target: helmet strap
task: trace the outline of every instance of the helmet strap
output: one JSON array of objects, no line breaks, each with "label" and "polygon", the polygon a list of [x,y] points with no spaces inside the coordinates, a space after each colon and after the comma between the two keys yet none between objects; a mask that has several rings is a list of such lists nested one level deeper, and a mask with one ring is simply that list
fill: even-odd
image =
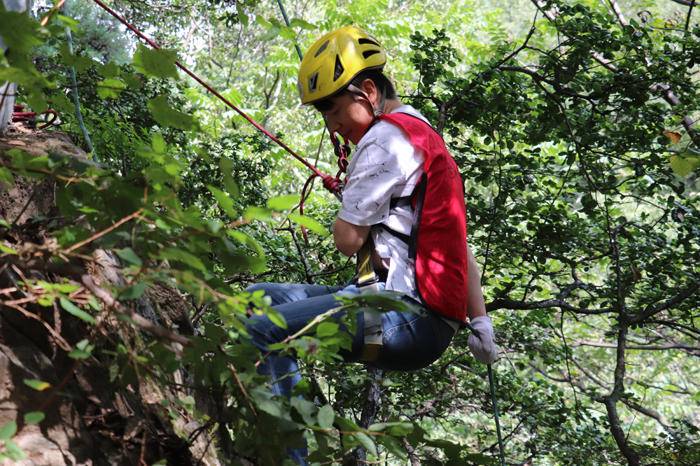
[{"label": "helmet strap", "polygon": [[349,84],[347,87],[347,90],[354,94],[359,96],[365,100],[369,103],[374,118],[376,119],[384,113],[384,109],[386,102],[386,98],[384,93],[380,93],[380,101],[378,106],[374,106],[366,92],[353,84]]}]

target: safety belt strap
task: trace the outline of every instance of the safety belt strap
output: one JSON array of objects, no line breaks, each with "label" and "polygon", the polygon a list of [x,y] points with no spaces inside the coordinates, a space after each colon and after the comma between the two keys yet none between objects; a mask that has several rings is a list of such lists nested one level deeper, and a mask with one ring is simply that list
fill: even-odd
[{"label": "safety belt strap", "polygon": [[[383,344],[382,335],[382,317],[381,313],[368,309],[363,312],[364,322],[364,344],[362,352],[361,359],[366,362],[372,362],[377,360],[381,348]],[[374,269],[372,262],[372,241],[368,239],[357,253],[357,286],[361,293],[371,292],[375,292],[379,290],[379,278]]]}]

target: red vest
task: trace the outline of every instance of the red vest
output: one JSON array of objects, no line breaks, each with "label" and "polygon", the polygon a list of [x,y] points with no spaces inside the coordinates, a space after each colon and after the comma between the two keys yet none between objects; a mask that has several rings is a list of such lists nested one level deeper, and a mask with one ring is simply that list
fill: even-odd
[{"label": "red vest", "polygon": [[431,126],[415,116],[403,113],[392,113],[379,116],[381,120],[389,122],[400,128],[414,147],[422,152],[424,157],[423,168],[424,173],[418,186],[411,197],[417,212],[417,219],[413,226],[409,242],[409,256],[415,259],[415,275],[417,291],[424,304],[430,309],[447,318],[465,323],[467,314],[468,286],[467,237],[466,210],[462,180],[457,165],[448,151],[442,138]]}]

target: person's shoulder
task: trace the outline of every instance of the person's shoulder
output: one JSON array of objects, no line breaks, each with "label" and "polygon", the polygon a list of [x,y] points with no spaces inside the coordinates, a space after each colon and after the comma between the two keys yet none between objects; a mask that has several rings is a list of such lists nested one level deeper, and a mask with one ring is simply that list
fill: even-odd
[{"label": "person's shoulder", "polygon": [[378,146],[388,150],[395,144],[408,143],[408,139],[401,129],[395,125],[387,121],[379,120],[370,128],[357,146],[358,151],[365,147]]},{"label": "person's shoulder", "polygon": [[426,117],[422,115],[419,111],[412,106],[407,104],[403,104],[396,108],[392,113],[396,113],[407,114],[411,116],[415,117],[423,121],[428,124],[430,124]]}]

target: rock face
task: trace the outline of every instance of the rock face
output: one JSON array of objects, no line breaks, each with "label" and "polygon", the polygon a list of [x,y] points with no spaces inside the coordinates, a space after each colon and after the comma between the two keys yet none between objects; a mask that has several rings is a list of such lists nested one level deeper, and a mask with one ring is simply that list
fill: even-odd
[{"label": "rock face", "polygon": [[[186,415],[170,416],[164,400],[176,400],[187,395],[181,385],[161,386],[137,374],[121,384],[119,375],[110,371],[110,357],[105,350],[113,350],[116,334],[123,341],[137,341],[143,337],[134,326],[113,317],[104,317],[98,329],[62,311],[55,301],[47,306],[38,305],[35,298],[39,292],[31,280],[38,279],[51,283],[68,282],[80,287],[74,294],[78,297],[91,294],[84,284],[86,276],[91,283],[107,285],[121,281],[118,259],[108,251],[94,251],[92,259],[61,272],[50,268],[44,259],[57,247],[52,239],[42,234],[41,222],[58,214],[54,201],[54,181],[40,180],[17,178],[13,187],[0,184],[0,215],[11,227],[0,227],[0,243],[17,250],[19,255],[0,255],[0,427],[15,422],[18,430],[11,440],[26,455],[20,460],[6,460],[4,464],[33,465],[88,465],[151,464],[164,459],[169,464],[220,464],[213,442],[206,440],[205,435],[189,435],[202,430],[200,424]],[[143,317],[182,335],[193,334],[189,304],[179,292],[165,285],[157,285],[148,290],[136,307],[149,310]],[[19,149],[36,156],[58,153],[86,160],[85,154],[71,143],[66,135],[56,132],[30,132],[17,130],[0,139],[0,161],[7,160],[9,150]],[[84,338],[97,346],[87,359],[72,359],[67,354]],[[45,418],[37,424],[25,423],[24,415],[36,411],[44,412]],[[8,451],[0,439],[0,456]],[[176,373],[173,378],[181,380],[186,376]],[[47,382],[39,385],[31,381]]]}]

